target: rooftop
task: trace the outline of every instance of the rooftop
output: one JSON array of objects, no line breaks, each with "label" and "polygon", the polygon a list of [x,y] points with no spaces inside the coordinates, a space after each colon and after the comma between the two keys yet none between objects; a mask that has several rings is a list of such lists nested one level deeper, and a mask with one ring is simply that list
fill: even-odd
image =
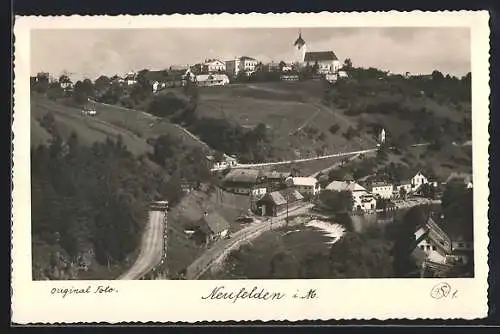
[{"label": "rooftop", "polygon": [[203,229],[208,228],[212,233],[216,234],[225,231],[223,230],[228,230],[230,226],[228,222],[219,214],[216,212],[210,212],[212,213],[208,213],[201,218],[198,222],[199,226]]},{"label": "rooftop", "polygon": [[366,189],[357,183],[356,182],[340,181],[332,181],[331,183],[327,185],[326,189],[328,190],[337,191],[352,191],[350,192],[359,191],[365,191],[366,193]]},{"label": "rooftop", "polygon": [[271,199],[275,205],[282,205],[287,203],[287,198],[289,202],[293,202],[301,200],[304,198],[297,190],[291,189],[283,189],[285,190],[276,191],[268,193],[260,200]]},{"label": "rooftop", "polygon": [[229,80],[229,79],[226,74],[200,74],[195,76],[197,81],[218,80],[222,80],[226,79]]},{"label": "rooftop", "polygon": [[242,56],[238,59],[242,61],[247,60],[256,61],[256,59],[248,56]]},{"label": "rooftop", "polygon": [[339,60],[333,51],[322,51],[320,52],[306,52],[305,56],[304,61],[308,62],[323,61],[330,61]]},{"label": "rooftop", "polygon": [[315,186],[317,183],[318,182],[316,178],[312,177],[292,177],[292,179],[293,185],[298,186]]},{"label": "rooftop", "polygon": [[224,181],[225,182],[230,182],[251,183],[257,183],[259,176],[260,175],[259,170],[245,169],[233,169],[225,176]]}]

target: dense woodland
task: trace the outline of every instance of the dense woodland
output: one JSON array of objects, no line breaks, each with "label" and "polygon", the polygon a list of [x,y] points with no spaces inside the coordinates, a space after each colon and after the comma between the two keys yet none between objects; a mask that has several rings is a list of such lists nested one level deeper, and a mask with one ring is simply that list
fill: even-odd
[{"label": "dense woodland", "polygon": [[39,122],[52,136],[51,144],[39,146],[31,150],[32,194],[32,220],[34,255],[33,272],[35,279],[53,279],[78,278],[86,266],[91,269],[96,266],[119,267],[125,266],[131,254],[138,248],[150,200],[167,199],[173,206],[183,197],[182,184],[187,181],[197,187],[211,179],[207,167],[199,163],[203,153],[197,150],[187,149],[168,136],[161,136],[154,140],[154,153],[149,157],[132,155],[120,139],[97,142],[90,147],[79,144],[77,135],[73,133],[67,140],[59,135],[53,116],[49,113]]}]

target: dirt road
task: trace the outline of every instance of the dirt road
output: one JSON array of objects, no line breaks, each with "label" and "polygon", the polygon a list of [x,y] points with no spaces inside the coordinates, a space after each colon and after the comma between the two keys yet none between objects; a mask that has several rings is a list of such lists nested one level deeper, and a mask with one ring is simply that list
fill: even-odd
[{"label": "dirt road", "polygon": [[154,268],[161,260],[163,249],[164,212],[158,211],[149,211],[149,218],[146,230],[143,235],[140,247],[140,253],[137,259],[131,268],[117,279],[124,280],[134,280],[140,278]]}]

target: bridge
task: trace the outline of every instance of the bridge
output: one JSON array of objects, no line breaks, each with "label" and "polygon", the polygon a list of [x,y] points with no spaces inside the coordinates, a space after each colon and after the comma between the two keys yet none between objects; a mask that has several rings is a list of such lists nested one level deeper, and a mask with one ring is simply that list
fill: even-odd
[{"label": "bridge", "polygon": [[134,264],[123,274],[117,279],[121,280],[137,280],[144,279],[148,280],[157,279],[166,279],[168,274],[166,262],[167,250],[167,219],[168,201],[157,201],[150,204],[148,223],[146,226],[146,230],[143,234],[140,248],[140,252]]}]

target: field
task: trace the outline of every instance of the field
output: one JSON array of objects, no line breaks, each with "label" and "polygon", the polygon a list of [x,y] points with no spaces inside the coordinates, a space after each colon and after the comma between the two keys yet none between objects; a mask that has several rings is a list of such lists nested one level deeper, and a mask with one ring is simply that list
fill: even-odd
[{"label": "field", "polygon": [[170,122],[159,120],[145,113],[114,106],[95,104],[97,115],[92,117],[81,115],[80,109],[56,102],[36,94],[32,94],[31,103],[31,120],[32,146],[48,140],[46,131],[40,126],[39,119],[49,112],[53,113],[59,130],[64,137],[69,136],[74,130],[82,143],[89,145],[97,141],[103,141],[108,137],[115,139],[120,135],[130,151],[137,155],[152,152],[152,147],[147,143],[147,139],[167,134],[180,138],[186,146],[205,147]]},{"label": "field", "polygon": [[[251,128],[261,123],[267,126],[271,134],[271,144],[276,151],[279,158],[293,159],[366,148],[375,146],[374,140],[366,136],[351,140],[345,138],[341,135],[353,124],[334,109],[327,108],[321,104],[321,95],[324,89],[321,82],[311,81],[305,82],[287,83],[283,82],[259,84],[237,84],[226,87],[210,87],[200,89],[200,99],[197,109],[197,114],[201,117],[224,118],[231,122],[247,128]],[[339,128],[334,134],[329,131],[330,127],[336,123]]]}]

